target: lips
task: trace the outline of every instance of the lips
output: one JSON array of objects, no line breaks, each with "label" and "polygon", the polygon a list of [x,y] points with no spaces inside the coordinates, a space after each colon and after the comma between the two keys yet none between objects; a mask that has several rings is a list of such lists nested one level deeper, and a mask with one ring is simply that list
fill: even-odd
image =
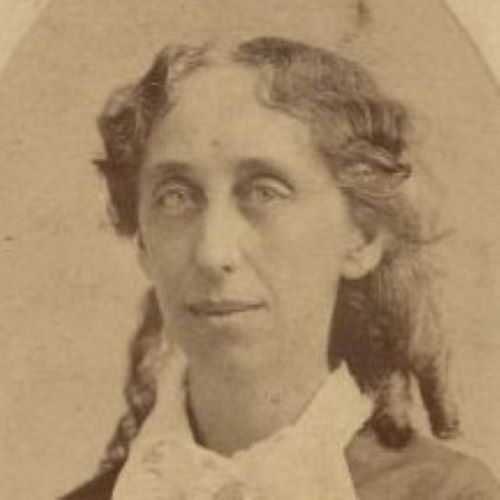
[{"label": "lips", "polygon": [[211,317],[226,316],[252,311],[262,308],[265,305],[261,302],[255,301],[229,300],[221,300],[215,301],[210,300],[206,301],[200,301],[188,305],[188,309],[194,316],[207,316]]}]

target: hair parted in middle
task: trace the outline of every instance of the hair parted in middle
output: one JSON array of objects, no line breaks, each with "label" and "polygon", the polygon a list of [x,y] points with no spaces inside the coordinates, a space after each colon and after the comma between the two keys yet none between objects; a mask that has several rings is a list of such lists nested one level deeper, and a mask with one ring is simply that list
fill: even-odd
[{"label": "hair parted in middle", "polygon": [[[344,358],[361,391],[371,395],[374,402],[373,414],[367,425],[372,426],[382,444],[394,447],[405,446],[412,432],[409,414],[411,403],[411,380],[416,379],[434,434],[443,438],[456,434],[459,426],[456,407],[449,381],[449,351],[441,325],[431,248],[440,237],[432,222],[409,197],[405,185],[415,166],[408,161],[410,142],[410,116],[404,106],[384,95],[365,69],[357,63],[325,50],[282,38],[262,37],[242,43],[224,56],[207,46],[167,46],[159,54],[147,74],[137,83],[119,90],[112,95],[99,118],[99,127],[105,148],[105,157],[95,162],[106,179],[113,221],[118,234],[136,236],[138,229],[137,184],[146,142],[155,123],[162,118],[183,94],[178,84],[192,72],[206,65],[224,63],[241,64],[260,72],[255,96],[262,104],[293,115],[310,127],[314,143],[345,197],[354,220],[369,239],[382,227],[388,236],[382,261],[375,270],[360,280],[341,280],[332,325],[330,357],[333,365]],[[119,423],[101,466],[102,471],[119,468],[126,461],[130,444],[155,404],[156,384],[152,358],[160,343],[162,320],[154,291],[150,289],[145,298],[143,317],[130,346],[129,371],[125,389],[128,410]]]}]

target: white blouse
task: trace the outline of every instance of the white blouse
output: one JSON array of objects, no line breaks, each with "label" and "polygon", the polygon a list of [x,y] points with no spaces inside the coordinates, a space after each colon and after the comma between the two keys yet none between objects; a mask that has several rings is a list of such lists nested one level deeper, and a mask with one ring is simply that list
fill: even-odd
[{"label": "white blouse", "polygon": [[112,500],[290,500],[355,500],[356,496],[344,452],[346,446],[369,416],[371,407],[370,401],[361,395],[345,365],[341,365],[328,379],[296,422],[283,428],[273,435],[228,458],[205,448],[195,442],[186,409],[185,359],[178,349],[170,350],[165,368],[166,386],[161,405],[148,420],[134,443],[127,461],[116,483]]}]

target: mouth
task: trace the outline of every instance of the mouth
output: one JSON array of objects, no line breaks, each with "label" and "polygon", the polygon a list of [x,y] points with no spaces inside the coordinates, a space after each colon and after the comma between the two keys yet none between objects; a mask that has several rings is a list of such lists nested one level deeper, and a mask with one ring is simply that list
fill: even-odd
[{"label": "mouth", "polygon": [[233,315],[252,311],[260,309],[264,307],[263,302],[253,301],[227,300],[215,301],[209,300],[207,301],[202,301],[189,304],[187,308],[193,316],[204,317],[220,317]]}]

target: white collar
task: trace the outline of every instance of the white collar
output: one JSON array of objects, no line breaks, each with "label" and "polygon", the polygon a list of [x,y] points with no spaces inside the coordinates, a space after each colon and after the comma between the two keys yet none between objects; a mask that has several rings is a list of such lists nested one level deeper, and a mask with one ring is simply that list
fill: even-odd
[{"label": "white collar", "polygon": [[[171,478],[165,484],[165,488],[173,487],[173,478],[184,490],[185,498],[198,498],[199,491],[209,491],[213,493],[199,498],[256,498],[264,500],[306,499],[311,500],[355,500],[356,496],[344,452],[346,446],[370,414],[370,402],[360,392],[343,364],[332,373],[303,413],[295,423],[283,428],[269,438],[259,441],[247,449],[239,451],[229,458],[220,455],[197,444],[194,439],[186,409],[185,363],[179,349],[171,349],[162,375],[168,380],[168,385],[163,392],[165,396],[158,411],[161,416],[161,431],[156,424],[146,428],[132,448],[131,455],[120,476],[112,500],[136,500],[135,496],[125,493],[133,488],[134,476],[144,477],[137,473],[151,454],[151,450],[161,448],[161,475]],[[235,496],[217,496],[217,491],[221,491],[232,484],[242,485],[253,494]],[[164,499],[169,500],[175,496],[165,492]],[[181,462],[190,463],[190,467],[180,467]]]}]

